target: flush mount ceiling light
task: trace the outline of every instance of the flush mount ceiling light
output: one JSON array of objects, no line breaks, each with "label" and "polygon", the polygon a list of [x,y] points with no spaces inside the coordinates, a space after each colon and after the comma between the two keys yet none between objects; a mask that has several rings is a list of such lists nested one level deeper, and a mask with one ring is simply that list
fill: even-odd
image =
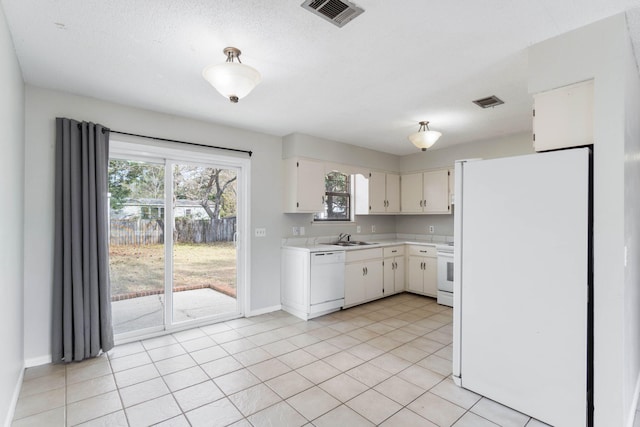
[{"label": "flush mount ceiling light", "polygon": [[[227,58],[225,63],[210,65],[203,70],[203,76],[219,93],[228,98],[232,103],[236,103],[242,98],[249,94],[261,81],[261,76],[259,72],[250,66],[241,63],[239,58],[241,51],[234,47],[226,47],[223,51]],[[233,61],[237,59],[238,63]]]},{"label": "flush mount ceiling light", "polygon": [[415,146],[423,151],[425,151],[429,148],[435,144],[442,134],[439,132],[430,130],[428,126],[429,122],[427,121],[423,121],[419,122],[420,126],[418,132],[411,134],[408,138]]}]

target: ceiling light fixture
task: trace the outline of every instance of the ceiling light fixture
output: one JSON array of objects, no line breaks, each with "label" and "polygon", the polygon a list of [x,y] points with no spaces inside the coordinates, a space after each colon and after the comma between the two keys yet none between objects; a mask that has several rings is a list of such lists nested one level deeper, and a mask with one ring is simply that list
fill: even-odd
[{"label": "ceiling light fixture", "polygon": [[429,122],[427,121],[423,121],[419,122],[420,126],[418,132],[411,134],[408,138],[415,146],[423,151],[425,151],[429,148],[435,144],[442,134],[439,132],[430,130],[428,126]]},{"label": "ceiling light fixture", "polygon": [[[242,98],[249,94],[261,81],[261,76],[259,72],[250,66],[241,63],[239,58],[241,51],[234,47],[226,47],[223,51],[227,58],[225,63],[210,65],[203,70],[203,76],[219,93],[228,98],[232,103],[236,103]],[[236,58],[238,62],[233,62]]]}]

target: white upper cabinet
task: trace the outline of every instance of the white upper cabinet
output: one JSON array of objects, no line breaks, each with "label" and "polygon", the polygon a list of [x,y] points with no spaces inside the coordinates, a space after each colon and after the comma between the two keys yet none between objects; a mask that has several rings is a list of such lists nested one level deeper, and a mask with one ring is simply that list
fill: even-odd
[{"label": "white upper cabinet", "polygon": [[401,213],[423,213],[423,173],[406,174],[402,176],[401,185]]},{"label": "white upper cabinet", "polygon": [[369,179],[368,191],[369,203],[369,213],[386,213],[386,174],[382,172],[369,172]]},{"label": "white upper cabinet", "polygon": [[402,213],[446,214],[451,213],[449,178],[449,170],[446,169],[403,175],[401,183],[401,209]]},{"label": "white upper cabinet", "polygon": [[593,104],[594,88],[593,79],[568,86],[534,95],[533,139],[534,149],[538,151],[544,151],[562,148],[594,144],[593,127]]},{"label": "white upper cabinet", "polygon": [[427,172],[424,172],[423,177],[423,185],[424,197],[423,208],[425,213],[442,214],[450,213],[449,192],[449,171],[446,169]]},{"label": "white upper cabinet", "polygon": [[387,212],[394,213],[400,213],[400,175],[396,174],[392,174],[386,173],[386,192],[387,208]]},{"label": "white upper cabinet", "polygon": [[397,174],[371,171],[367,177],[360,175],[356,175],[356,215],[377,214],[395,214],[400,212],[400,176]]},{"label": "white upper cabinet", "polygon": [[295,158],[284,160],[285,177],[284,182],[284,213],[314,213],[324,211],[325,181],[325,168],[324,163],[304,159]]}]

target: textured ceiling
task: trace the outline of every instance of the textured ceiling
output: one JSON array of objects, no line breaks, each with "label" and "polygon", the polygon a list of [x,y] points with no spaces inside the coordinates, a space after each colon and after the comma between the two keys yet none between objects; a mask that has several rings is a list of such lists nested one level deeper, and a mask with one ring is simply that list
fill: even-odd
[{"label": "textured ceiling", "polygon": [[[298,132],[400,155],[416,152],[405,136],[417,130],[419,120],[430,120],[430,127],[443,133],[435,148],[529,130],[532,99],[527,93],[527,46],[640,5],[640,0],[502,0],[431,2],[423,0],[357,0],[366,12],[341,29],[299,7],[303,0],[108,0],[1,0],[26,82],[33,85],[65,91],[144,108],[282,136]],[[221,96],[200,76],[204,66],[225,61],[221,50],[228,45],[241,48],[243,62],[260,70],[264,80],[252,93],[235,105]],[[470,101],[495,94],[506,102],[497,108],[482,110]]]}]

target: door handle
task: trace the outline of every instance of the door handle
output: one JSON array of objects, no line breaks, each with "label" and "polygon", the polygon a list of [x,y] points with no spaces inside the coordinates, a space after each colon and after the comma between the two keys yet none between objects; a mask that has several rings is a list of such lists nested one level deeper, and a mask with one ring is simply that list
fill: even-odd
[{"label": "door handle", "polygon": [[363,266],[362,271],[363,277],[365,274],[365,266],[364,268]]}]

